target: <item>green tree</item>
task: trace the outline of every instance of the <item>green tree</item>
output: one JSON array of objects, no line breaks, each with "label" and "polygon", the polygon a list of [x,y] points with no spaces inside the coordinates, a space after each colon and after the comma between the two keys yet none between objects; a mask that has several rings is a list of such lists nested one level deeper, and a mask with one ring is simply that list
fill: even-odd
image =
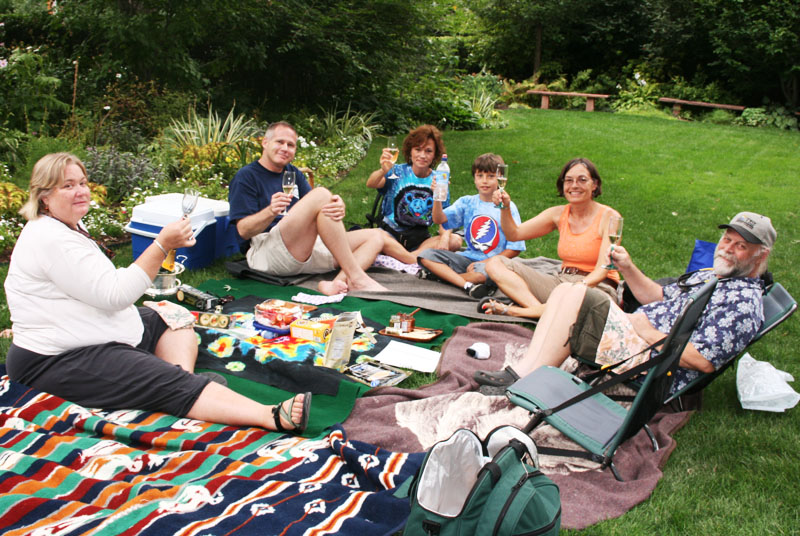
[{"label": "green tree", "polygon": [[484,26],[484,39],[481,58],[494,70],[508,77],[519,79],[529,77],[537,71],[549,76],[564,74],[573,75],[588,68],[598,72],[618,72],[631,57],[639,57],[647,26],[640,0],[487,0],[476,11]]},{"label": "green tree", "polygon": [[751,0],[736,2],[721,0],[705,0],[713,16],[714,23],[710,31],[710,39],[716,60],[710,64],[729,85],[735,86],[746,102],[757,105],[764,97],[787,102],[794,107],[800,106],[800,4],[794,0]]},{"label": "green tree", "polygon": [[10,0],[4,5],[10,11],[0,16],[11,21],[10,41],[48,44],[62,55],[65,76],[74,59],[80,59],[79,100],[98,99],[118,74],[131,79],[156,82],[159,86],[190,91],[227,109],[235,100],[241,110],[256,107],[284,108],[358,98],[378,93],[394,74],[417,62],[420,54],[425,54],[427,40],[433,33],[429,4],[420,0],[407,1],[385,0],[366,2],[358,0],[284,0],[280,1],[246,0],[235,2],[216,0],[60,0],[49,13],[44,2],[30,6],[27,2]]}]

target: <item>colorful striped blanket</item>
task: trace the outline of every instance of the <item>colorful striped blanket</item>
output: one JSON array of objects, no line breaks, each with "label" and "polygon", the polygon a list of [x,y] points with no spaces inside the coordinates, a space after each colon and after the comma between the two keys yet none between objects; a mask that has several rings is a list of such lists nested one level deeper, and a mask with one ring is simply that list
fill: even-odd
[{"label": "colorful striped blanket", "polygon": [[169,534],[192,535],[228,534],[245,535],[389,535],[402,528],[408,514],[408,501],[394,498],[391,490],[416,471],[424,454],[396,454],[358,441],[349,441],[338,425],[319,437],[306,439],[249,428],[226,426],[145,411],[105,411],[86,408],[11,381],[0,364],[0,533],[7,535],[95,535],[104,534],[159,535]]}]

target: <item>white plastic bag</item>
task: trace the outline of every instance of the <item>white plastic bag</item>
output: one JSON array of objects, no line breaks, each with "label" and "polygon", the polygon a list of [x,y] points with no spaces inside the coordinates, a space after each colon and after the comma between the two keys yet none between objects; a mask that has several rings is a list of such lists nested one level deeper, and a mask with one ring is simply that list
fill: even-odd
[{"label": "white plastic bag", "polygon": [[749,353],[745,353],[739,361],[737,371],[737,384],[738,396],[743,409],[782,412],[795,406],[800,400],[800,395],[786,382],[791,382],[795,379],[786,372],[777,369],[768,362],[755,360]]}]

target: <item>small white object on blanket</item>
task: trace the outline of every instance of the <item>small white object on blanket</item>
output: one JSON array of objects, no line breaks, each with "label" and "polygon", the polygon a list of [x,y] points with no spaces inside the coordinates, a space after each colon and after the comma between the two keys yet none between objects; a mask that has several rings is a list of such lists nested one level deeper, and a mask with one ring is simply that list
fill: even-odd
[{"label": "small white object on blanket", "polygon": [[318,305],[341,302],[347,294],[345,293],[337,294],[329,296],[321,295],[313,295],[301,292],[291,297],[292,301],[305,303],[314,305]]},{"label": "small white object on blanket", "polygon": [[480,342],[476,342],[469,347],[466,351],[469,356],[481,360],[487,360],[490,356],[490,346],[486,343]]},{"label": "small white object on blanket", "polygon": [[421,269],[420,265],[415,263],[413,264],[407,264],[387,255],[378,254],[372,266],[384,267],[414,275]]}]

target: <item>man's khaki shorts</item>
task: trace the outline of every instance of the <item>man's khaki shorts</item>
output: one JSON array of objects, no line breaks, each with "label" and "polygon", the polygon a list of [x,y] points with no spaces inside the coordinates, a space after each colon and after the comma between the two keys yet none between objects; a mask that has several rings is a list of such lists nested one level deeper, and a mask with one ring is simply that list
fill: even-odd
[{"label": "man's khaki shorts", "polygon": [[[546,302],[552,292],[559,284],[567,282],[573,283],[582,281],[585,277],[584,275],[574,274],[550,274],[538,271],[514,259],[510,259],[503,256],[497,256],[506,267],[521,277],[537,300],[542,303]],[[595,288],[604,292],[610,296],[616,304],[617,299],[617,289],[606,283],[601,282]]]},{"label": "man's khaki shorts", "polygon": [[317,236],[311,255],[306,261],[300,261],[293,257],[286,247],[280,231],[282,222],[280,222],[268,232],[257,235],[251,238],[250,247],[246,255],[248,266],[253,269],[277,276],[289,276],[303,274],[317,274],[324,273],[337,269],[337,264],[332,254],[323,243],[319,236]]}]

